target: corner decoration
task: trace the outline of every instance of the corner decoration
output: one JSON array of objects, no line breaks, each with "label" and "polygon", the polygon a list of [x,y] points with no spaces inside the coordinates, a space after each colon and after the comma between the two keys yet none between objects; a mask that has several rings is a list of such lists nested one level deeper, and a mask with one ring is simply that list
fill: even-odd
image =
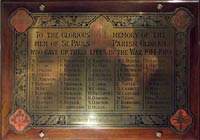
[{"label": "corner decoration", "polygon": [[191,115],[187,113],[184,109],[178,109],[175,114],[171,116],[170,121],[171,124],[177,132],[182,133],[184,133],[188,128],[189,130],[189,128],[192,124],[192,119]]},{"label": "corner decoration", "polygon": [[[32,13],[22,7],[13,13],[10,18],[10,24],[13,31],[15,40],[14,45],[14,73],[13,108],[7,119],[10,127],[17,133],[25,133],[29,128],[48,127],[64,127],[68,128],[82,126],[80,127],[95,125],[102,127],[128,127],[132,128],[139,127],[145,128],[146,127],[170,127],[178,133],[186,133],[193,123],[192,116],[189,109],[188,102],[188,85],[189,65],[188,61],[190,44],[189,43],[190,33],[193,23],[193,17],[187,9],[183,8],[178,8],[174,13],[143,13],[143,14],[135,12],[129,13],[78,13],[73,14],[67,13]],[[170,93],[173,97],[169,97],[172,109],[166,113],[161,107],[158,112],[148,109],[150,105],[145,106],[147,111],[134,111],[135,107],[131,106],[132,110],[125,111],[123,110],[114,110],[110,112],[103,112],[93,111],[97,116],[91,116],[91,111],[89,107],[85,107],[85,111],[70,110],[64,111],[58,107],[63,108],[63,105],[58,106],[59,102],[57,104],[57,112],[50,111],[52,106],[53,109],[56,105],[51,106],[50,109],[42,110],[40,106],[37,103],[40,97],[36,97],[37,100],[31,101],[35,93],[31,88],[34,84],[30,85],[30,75],[36,75],[31,73],[30,60],[35,68],[35,59],[30,59],[30,56],[27,54],[31,43],[30,42],[31,31],[36,30],[46,30],[45,27],[52,30],[58,30],[62,28],[66,30],[73,28],[85,29],[89,30],[94,23],[100,21],[95,27],[99,27],[94,30],[96,31],[101,30],[99,37],[101,38],[105,37],[102,31],[104,27],[100,22],[105,22],[106,26],[113,30],[118,29],[120,30],[133,28],[139,31],[144,28],[148,30],[162,29],[166,28],[171,30],[169,31],[174,34],[175,39],[173,47],[173,52],[170,57],[173,61],[174,67],[172,67],[174,81]],[[60,58],[60,61],[51,61],[56,64],[63,62]],[[85,98],[81,100],[90,99],[90,97]],[[43,36],[43,34],[38,34],[38,36]],[[48,97],[48,99],[54,98],[56,97]],[[44,109],[49,106],[43,106]],[[61,65],[56,66],[61,68]],[[116,101],[109,101],[112,103]]]},{"label": "corner decoration", "polygon": [[31,119],[29,115],[22,109],[16,109],[9,117],[9,121],[8,121],[11,127],[14,131],[18,133],[22,133],[27,130],[28,130],[29,127],[31,123]]},{"label": "corner decoration", "polygon": [[25,9],[21,9],[17,10],[15,14],[14,14],[10,20],[10,23],[11,25],[17,32],[22,33],[26,31],[30,26],[31,28],[32,22],[33,24],[33,20],[32,18],[29,14]]},{"label": "corner decoration", "polygon": [[176,28],[177,32],[186,32],[189,28],[190,27],[193,25],[193,19],[188,12],[187,12],[183,10],[178,10],[175,15],[172,16],[171,20],[171,24]]}]

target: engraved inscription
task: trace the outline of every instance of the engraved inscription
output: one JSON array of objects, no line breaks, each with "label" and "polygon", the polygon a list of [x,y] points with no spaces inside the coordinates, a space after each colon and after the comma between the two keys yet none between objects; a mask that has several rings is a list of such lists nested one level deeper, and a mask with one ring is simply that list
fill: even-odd
[{"label": "engraved inscription", "polygon": [[52,112],[73,112],[96,113],[100,112],[115,113],[119,112],[124,113],[136,113],[145,111],[169,113],[173,112],[173,101],[174,89],[173,85],[174,69],[174,32],[173,28],[150,28],[146,29],[140,28],[113,28],[113,25],[103,17],[99,17],[96,21],[92,23],[90,28],[31,28],[28,32],[28,66],[29,72],[28,76],[29,80],[29,111],[34,113],[43,111]]}]

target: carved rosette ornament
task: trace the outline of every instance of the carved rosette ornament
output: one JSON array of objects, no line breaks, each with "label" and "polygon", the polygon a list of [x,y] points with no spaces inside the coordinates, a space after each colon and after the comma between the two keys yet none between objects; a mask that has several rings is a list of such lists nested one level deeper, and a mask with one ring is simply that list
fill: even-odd
[{"label": "carved rosette ornament", "polygon": [[16,11],[14,15],[11,16],[10,23],[11,25],[17,32],[22,33],[26,31],[30,26],[31,28],[32,22],[33,24],[33,20],[32,18],[27,11],[23,9],[20,9]]},{"label": "carved rosette ornament", "polygon": [[8,122],[12,129],[17,133],[22,133],[27,130],[31,123],[31,118],[26,112],[24,109],[16,109],[13,113],[12,112],[8,118]]},{"label": "carved rosette ornament", "polygon": [[189,113],[188,114],[186,110],[182,109],[178,109],[175,113],[175,114],[171,116],[170,121],[171,124],[176,131],[176,132],[181,133],[185,133],[185,131],[187,131],[190,126],[191,126],[193,121],[192,122],[192,118],[190,114]]},{"label": "carved rosette ornament", "polygon": [[189,12],[187,11],[182,8],[182,9],[177,10],[177,12],[172,16],[171,21],[172,26],[176,29],[177,32],[185,32],[192,26],[193,22],[193,16],[192,18],[191,14],[187,13]]}]

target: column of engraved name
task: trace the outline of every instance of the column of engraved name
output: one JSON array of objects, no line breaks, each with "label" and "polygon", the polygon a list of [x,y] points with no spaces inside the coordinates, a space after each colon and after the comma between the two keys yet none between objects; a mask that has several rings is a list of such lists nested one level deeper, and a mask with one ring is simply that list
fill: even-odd
[{"label": "column of engraved name", "polygon": [[173,81],[171,78],[171,73],[170,66],[172,62],[164,57],[160,57],[159,60],[155,58],[145,57],[144,60],[145,78],[145,109],[148,110],[155,110],[153,111],[159,110],[162,108],[164,112],[171,111],[172,97],[170,93],[172,93],[171,87],[173,83]]},{"label": "column of engraved name", "polygon": [[114,61],[111,59],[107,59],[107,56],[101,56],[97,57],[89,56],[87,59],[87,97],[88,107],[87,105],[88,110],[114,110]]},{"label": "column of engraved name", "polygon": [[142,67],[143,61],[142,57],[138,56],[137,57],[133,56],[135,57],[122,57],[116,60],[116,84],[117,84],[116,91],[116,109],[119,110],[142,110],[143,108],[143,104],[142,100],[143,94],[143,71]]},{"label": "column of engraved name", "polygon": [[30,110],[34,110],[32,111],[39,110],[56,110],[57,108],[57,95],[55,94],[57,91],[57,69],[52,69],[53,67],[57,67],[57,59],[45,57],[31,57],[30,60],[30,71],[29,75],[30,75],[29,79],[30,81],[29,85],[30,91],[30,104],[31,102]]},{"label": "column of engraved name", "polygon": [[59,83],[59,93],[58,106],[59,106],[58,110],[81,110],[85,109],[85,95],[86,86],[85,81],[86,76],[85,67],[85,57],[68,57],[64,56],[66,57],[60,57],[59,62],[60,67],[59,78],[60,78]]}]

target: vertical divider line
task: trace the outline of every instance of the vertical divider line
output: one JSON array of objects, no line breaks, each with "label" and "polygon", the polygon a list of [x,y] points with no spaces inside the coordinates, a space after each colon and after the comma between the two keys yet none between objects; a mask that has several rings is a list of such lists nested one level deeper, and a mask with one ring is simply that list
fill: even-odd
[{"label": "vertical divider line", "polygon": [[59,104],[58,97],[60,89],[59,91],[59,81],[61,80],[59,74],[60,70],[60,66],[59,55],[57,58],[58,63],[57,64],[57,77],[59,78],[56,78],[60,80],[57,80],[57,112],[58,110],[59,106],[58,108]]},{"label": "vertical divider line", "polygon": [[117,62],[116,64],[117,58],[118,57],[114,56],[114,111],[116,111],[116,93],[117,95],[116,88],[117,88],[116,86],[117,84],[116,85],[117,80],[115,79],[117,79],[116,72]]},{"label": "vertical divider line", "polygon": [[88,97],[87,90],[88,87],[87,82],[88,84],[88,79],[87,74],[88,76],[88,72],[87,69],[88,71],[87,67],[88,69],[87,63],[88,65],[87,60],[87,54],[85,57],[85,63],[86,67],[85,65],[86,71],[86,76],[85,74],[86,78],[85,76],[86,80],[85,90],[86,90],[85,94],[86,98],[85,96],[86,99],[85,102],[86,100],[85,105],[85,110],[88,111],[88,99],[87,101]]},{"label": "vertical divider line", "polygon": [[[62,84],[61,86],[62,80],[60,75],[62,72],[61,68],[62,70],[61,64],[61,58],[62,57],[58,56],[58,65],[59,71],[57,71],[58,73],[58,79],[59,79],[57,83],[58,83],[58,93],[57,91],[58,95],[57,93],[58,99],[58,104],[57,102],[58,109],[59,111],[59,96],[61,92],[61,90]],[[61,104],[62,104],[62,103],[61,102]]]},{"label": "vertical divider line", "polygon": [[143,79],[143,110],[145,110],[145,92],[144,94],[145,90],[145,86],[144,77],[145,79],[144,74],[144,68],[145,70],[144,61],[144,56],[142,56],[143,62],[143,72],[142,70],[143,77],[142,75]]}]

